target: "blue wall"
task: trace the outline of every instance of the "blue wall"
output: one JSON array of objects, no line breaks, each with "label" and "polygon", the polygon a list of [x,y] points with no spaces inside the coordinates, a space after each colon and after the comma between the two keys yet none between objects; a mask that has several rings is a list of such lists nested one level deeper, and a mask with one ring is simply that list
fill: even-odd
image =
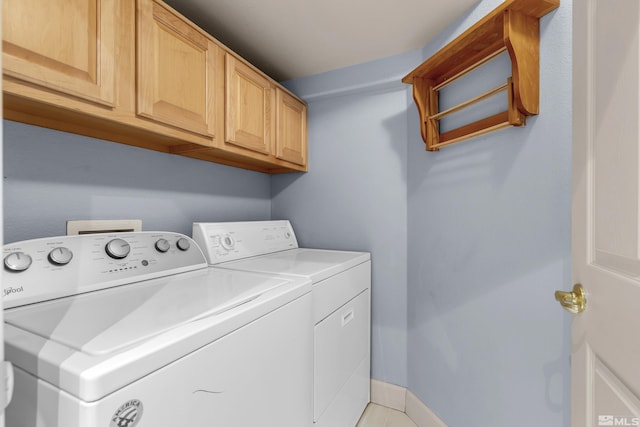
[{"label": "blue wall", "polygon": [[[418,133],[413,134],[408,153],[408,387],[451,427],[472,425],[511,426],[569,426],[569,318],[553,299],[554,290],[568,287],[571,279],[570,247],[571,211],[571,0],[563,0],[560,8],[541,20],[541,95],[540,115],[528,119],[525,128],[511,128],[445,148],[437,153],[425,153]],[[485,0],[424,48],[424,57],[428,57],[499,4],[498,0]],[[480,69],[477,74],[492,72]]]},{"label": "blue wall", "polygon": [[4,242],[66,234],[67,219],[142,219],[143,230],[161,230],[181,232],[190,235],[192,221],[256,220],[270,218],[270,179],[267,175],[183,157],[156,152],[4,120],[3,124],[4,136]]}]

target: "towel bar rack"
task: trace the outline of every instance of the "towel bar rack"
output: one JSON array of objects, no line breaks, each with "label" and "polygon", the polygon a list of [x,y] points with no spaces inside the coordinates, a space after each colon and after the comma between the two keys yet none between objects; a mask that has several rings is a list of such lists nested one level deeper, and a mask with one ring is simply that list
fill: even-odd
[{"label": "towel bar rack", "polygon": [[[421,134],[428,151],[437,151],[442,147],[509,126],[521,126],[525,124],[526,116],[539,114],[539,18],[559,7],[560,0],[507,0],[403,78],[401,82],[413,85],[413,96],[421,118]],[[506,83],[446,110],[439,112],[438,91],[459,78],[473,71],[507,50],[511,63],[511,76]],[[439,119],[506,90],[508,94],[508,110],[444,133],[440,133]]]}]

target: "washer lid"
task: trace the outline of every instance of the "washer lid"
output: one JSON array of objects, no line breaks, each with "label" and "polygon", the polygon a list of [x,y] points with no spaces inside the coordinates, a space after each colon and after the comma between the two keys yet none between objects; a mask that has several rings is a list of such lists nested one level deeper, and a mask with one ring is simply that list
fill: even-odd
[{"label": "washer lid", "polygon": [[85,402],[93,402],[191,353],[297,299],[311,291],[311,280],[301,278],[274,278],[263,274],[211,268],[195,271],[42,303],[5,310],[5,358],[18,367],[53,386],[70,394]]},{"label": "washer lid", "polygon": [[370,254],[366,252],[357,252],[315,249],[307,249],[303,248],[289,250],[221,264],[220,267],[242,270],[278,274],[287,274],[308,277],[315,283],[353,267],[370,259]]},{"label": "washer lid", "polygon": [[57,300],[6,311],[5,322],[18,328],[86,354],[94,356],[106,355],[123,349],[179,326],[206,317],[216,315],[256,299],[263,293],[286,282],[281,279],[266,278],[259,276],[241,275],[217,270],[206,269],[192,272]]}]

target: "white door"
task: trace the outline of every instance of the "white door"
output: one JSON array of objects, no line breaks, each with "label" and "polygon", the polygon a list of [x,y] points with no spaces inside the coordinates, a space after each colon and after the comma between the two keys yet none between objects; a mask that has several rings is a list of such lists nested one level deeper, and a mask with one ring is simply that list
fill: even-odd
[{"label": "white door", "polygon": [[573,148],[573,279],[584,286],[587,302],[584,312],[573,315],[572,332],[572,427],[611,426],[640,426],[640,79],[640,0],[573,0],[573,7]]}]

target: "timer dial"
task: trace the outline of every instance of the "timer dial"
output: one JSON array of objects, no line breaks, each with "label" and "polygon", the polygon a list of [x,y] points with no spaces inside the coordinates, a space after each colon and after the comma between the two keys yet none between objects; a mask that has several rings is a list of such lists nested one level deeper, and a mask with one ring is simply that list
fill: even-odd
[{"label": "timer dial", "polygon": [[221,244],[223,248],[227,250],[231,250],[234,248],[235,244],[235,240],[230,235],[226,235],[221,238]]},{"label": "timer dial", "polygon": [[117,238],[110,241],[106,244],[105,249],[106,253],[112,258],[117,259],[122,259],[129,255],[130,249],[130,245],[124,239]]},{"label": "timer dial", "polygon": [[177,240],[176,245],[181,251],[187,251],[190,247],[190,243],[187,239],[183,238],[181,238]]}]

